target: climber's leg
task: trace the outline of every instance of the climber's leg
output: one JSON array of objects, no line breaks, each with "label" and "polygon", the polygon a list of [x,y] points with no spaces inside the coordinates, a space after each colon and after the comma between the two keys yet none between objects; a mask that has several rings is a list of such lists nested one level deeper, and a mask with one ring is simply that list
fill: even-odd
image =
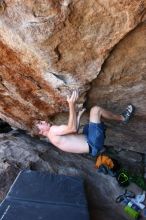
[{"label": "climber's leg", "polygon": [[120,122],[124,121],[124,117],[121,115],[113,114],[113,113],[102,108],[98,106],[95,106],[91,108],[90,113],[90,122],[99,123],[100,123],[102,118],[108,119],[111,120],[115,120]]},{"label": "climber's leg", "polygon": [[102,117],[103,118],[107,119],[114,120],[121,122],[124,120],[123,116],[114,114],[113,113],[102,108],[98,106],[95,106],[91,108],[90,113],[90,119],[89,124],[87,124],[84,128],[83,132],[87,137],[87,141],[89,145],[90,153],[92,156],[96,156],[102,150],[103,150],[105,135],[105,126],[103,122],[101,122]]}]

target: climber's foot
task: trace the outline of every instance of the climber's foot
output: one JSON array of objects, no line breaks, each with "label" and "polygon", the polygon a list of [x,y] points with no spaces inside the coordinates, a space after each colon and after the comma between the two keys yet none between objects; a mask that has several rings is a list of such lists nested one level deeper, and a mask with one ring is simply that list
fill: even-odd
[{"label": "climber's foot", "polygon": [[135,107],[131,104],[129,104],[125,110],[126,111],[123,111],[121,115],[122,115],[123,119],[123,123],[126,124],[127,124],[133,115],[134,111],[135,111]]}]

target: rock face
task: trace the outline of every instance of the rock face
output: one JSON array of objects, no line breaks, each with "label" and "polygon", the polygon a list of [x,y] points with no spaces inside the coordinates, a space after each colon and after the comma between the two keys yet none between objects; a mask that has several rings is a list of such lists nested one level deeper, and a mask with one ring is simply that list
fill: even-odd
[{"label": "rock face", "polygon": [[30,130],[34,119],[47,119],[61,112],[67,112],[66,94],[74,88],[79,88],[81,97],[78,104],[82,105],[85,99],[85,93],[89,88],[89,83],[96,78],[101,69],[102,65],[115,45],[140,23],[145,20],[146,4],[146,0],[124,0],[122,1],[108,0],[103,1],[99,0],[84,0],[79,1],[75,0],[43,0],[39,1],[21,0],[1,0],[0,3],[0,118],[17,127]]},{"label": "rock face", "polygon": [[[58,0],[0,0],[0,118],[13,126],[30,131],[33,123],[35,119],[52,120],[61,123],[65,121],[68,110],[66,99],[66,95],[70,93],[73,88],[78,88],[80,92],[80,98],[78,104],[78,109],[86,101],[88,110],[93,105],[97,104],[119,113],[131,101],[136,107],[136,111],[135,116],[127,126],[117,124],[108,122],[106,144],[122,148],[132,149],[136,151],[145,152],[146,136],[145,138],[146,122],[145,110],[146,106],[146,62],[146,0]],[[122,191],[114,178],[96,173],[94,159],[89,156],[73,155],[62,152],[45,142],[31,137],[25,134],[14,132],[4,135],[0,133],[0,198],[3,199],[14,178],[20,169],[29,168],[35,170],[39,170],[68,175],[80,175],[85,179],[87,196],[89,204],[91,219],[112,220],[115,218],[115,213],[118,220],[126,220],[123,210],[115,203],[115,199]],[[124,159],[126,154],[127,156],[137,158],[135,162],[141,163],[141,155],[137,154],[133,156],[122,151],[121,154]],[[87,114],[84,120],[87,121]]]},{"label": "rock face", "polygon": [[110,145],[119,146],[123,148],[127,148],[141,152],[145,153],[146,139],[145,133],[146,129],[146,98],[145,100],[146,92],[146,22],[140,25],[116,46],[105,63],[101,72],[99,76],[92,84],[88,99],[88,105],[91,106],[96,103],[113,111],[117,113],[121,113],[123,109],[127,104],[132,103],[134,104],[136,108],[135,115],[131,121],[128,125],[120,125],[117,123],[112,124],[108,124],[106,144]]}]

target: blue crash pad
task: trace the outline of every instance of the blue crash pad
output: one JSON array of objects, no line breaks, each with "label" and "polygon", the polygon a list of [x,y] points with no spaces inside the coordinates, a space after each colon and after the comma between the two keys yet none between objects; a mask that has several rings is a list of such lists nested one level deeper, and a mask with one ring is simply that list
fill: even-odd
[{"label": "blue crash pad", "polygon": [[18,175],[7,195],[5,199],[0,206],[0,220],[89,220],[89,216],[88,211],[86,198],[85,196],[83,180],[80,178],[61,175],[57,175],[51,174],[47,172],[25,171],[21,171]]}]

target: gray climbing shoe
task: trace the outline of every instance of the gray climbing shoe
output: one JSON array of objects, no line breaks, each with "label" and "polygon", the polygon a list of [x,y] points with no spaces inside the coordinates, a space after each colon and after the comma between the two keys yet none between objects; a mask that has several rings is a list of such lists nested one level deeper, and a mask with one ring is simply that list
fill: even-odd
[{"label": "gray climbing shoe", "polygon": [[123,123],[126,124],[127,124],[133,115],[135,110],[135,107],[131,104],[129,104],[125,110],[126,111],[123,111],[121,115],[125,118],[124,119]]}]

